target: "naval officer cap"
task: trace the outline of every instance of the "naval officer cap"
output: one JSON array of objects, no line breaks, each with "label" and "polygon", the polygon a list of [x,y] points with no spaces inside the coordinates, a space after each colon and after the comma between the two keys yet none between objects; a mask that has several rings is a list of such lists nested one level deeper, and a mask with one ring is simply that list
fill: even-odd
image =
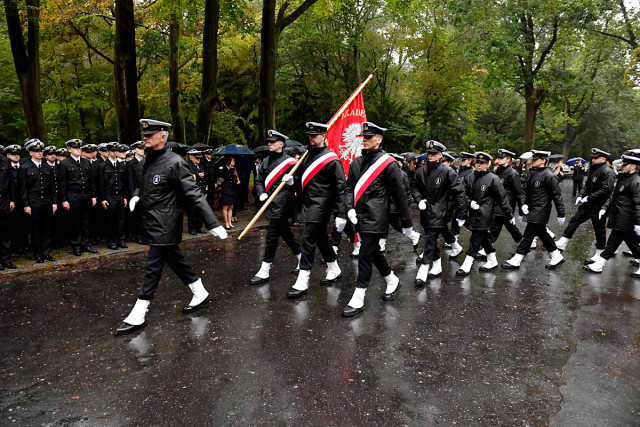
[{"label": "naval officer cap", "polygon": [[117,151],[120,152],[126,153],[130,148],[128,145],[124,144],[118,144],[117,147]]},{"label": "naval officer cap", "polygon": [[94,144],[86,144],[81,147],[81,149],[86,153],[92,153],[96,151],[97,151],[97,146]]},{"label": "naval officer cap", "polygon": [[110,143],[106,143],[106,147],[108,151],[117,151],[119,143],[117,142],[108,142]]},{"label": "naval officer cap", "polygon": [[506,149],[501,148],[499,149],[498,150],[498,156],[496,157],[501,158],[509,157],[511,158],[515,157],[516,153],[513,152]]},{"label": "naval officer cap", "polygon": [[489,154],[485,152],[479,151],[478,153],[477,151],[474,155],[476,162],[489,162],[493,160],[493,157]]},{"label": "naval officer cap", "polygon": [[202,153],[200,150],[194,149],[192,149],[187,152],[188,156],[189,155],[197,157],[201,157]]},{"label": "naval officer cap", "polygon": [[591,149],[591,156],[592,158],[603,157],[608,158],[611,154],[603,150],[594,147],[594,148]]},{"label": "naval officer cap", "polygon": [[107,143],[101,143],[97,145],[97,149],[102,152],[107,151]]},{"label": "naval officer cap", "polygon": [[451,154],[451,152],[446,151],[444,152],[443,153],[443,160],[448,161],[452,163],[455,161],[455,157]]},{"label": "naval officer cap", "polygon": [[640,165],[640,157],[636,156],[629,155],[623,154],[621,157],[622,164],[629,164]]},{"label": "naval officer cap", "polygon": [[371,122],[367,121],[366,121],[361,124],[362,131],[362,135],[364,136],[383,135],[384,133],[387,129],[379,126]]},{"label": "naval officer cap", "polygon": [[289,139],[289,137],[275,130],[271,129],[272,130],[268,130],[265,140],[269,142],[282,141],[284,142],[287,139]]},{"label": "naval officer cap", "polygon": [[539,150],[532,149],[531,151],[532,155],[532,159],[546,159],[551,155],[551,151]]},{"label": "naval officer cap", "polygon": [[43,142],[36,138],[29,140],[26,145],[26,149],[29,151],[41,151],[45,148],[45,144]]},{"label": "naval officer cap", "polygon": [[4,145],[0,145],[0,152],[3,152],[5,150],[5,146]]},{"label": "naval officer cap", "polygon": [[170,123],[155,120],[151,119],[140,119],[140,123],[142,128],[141,133],[144,135],[150,135],[160,131],[166,131],[168,132],[171,125]]},{"label": "naval officer cap", "polygon": [[46,155],[55,154],[56,152],[56,147],[52,145],[48,146],[43,149],[43,154]]},{"label": "naval officer cap", "polygon": [[144,142],[142,141],[135,141],[131,146],[132,149],[139,148],[144,148]]},{"label": "naval officer cap", "polygon": [[320,123],[316,122],[308,122],[304,125],[307,129],[306,133],[309,135],[315,135],[320,134],[327,133],[329,128],[327,124]]},{"label": "naval officer cap", "polygon": [[467,152],[461,151],[460,154],[460,156],[463,160],[468,159],[475,159],[475,157],[474,153]]},{"label": "naval officer cap", "polygon": [[18,144],[10,144],[12,145],[8,145],[4,150],[4,153],[7,154],[20,154],[22,150],[22,147]]},{"label": "naval officer cap", "polygon": [[437,141],[433,140],[430,140],[426,142],[426,151],[429,153],[436,153],[440,152],[441,153],[445,151],[446,147],[441,143]]},{"label": "naval officer cap", "polygon": [[67,141],[66,140],[65,145],[69,148],[81,148],[83,142],[79,139],[72,139]]},{"label": "naval officer cap", "polygon": [[69,154],[69,153],[67,148],[61,147],[63,148],[58,148],[56,151],[56,155],[61,156],[65,156],[66,158]]},{"label": "naval officer cap", "polygon": [[455,159],[456,157],[457,159],[458,155],[456,152],[448,150],[448,151],[443,152],[448,154]]}]

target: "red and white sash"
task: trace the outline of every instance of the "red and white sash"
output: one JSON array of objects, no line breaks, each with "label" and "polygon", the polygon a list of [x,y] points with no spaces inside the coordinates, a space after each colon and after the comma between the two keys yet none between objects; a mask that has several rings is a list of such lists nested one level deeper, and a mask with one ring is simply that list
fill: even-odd
[{"label": "red and white sash", "polygon": [[268,192],[271,187],[284,173],[290,166],[296,164],[296,160],[292,158],[288,158],[279,164],[270,172],[266,178],[265,183],[265,192]]},{"label": "red and white sash", "polygon": [[359,179],[354,189],[354,208],[357,204],[359,199],[364,193],[369,186],[389,164],[395,162],[394,158],[387,154],[383,154],[380,158],[375,161],[362,175]]},{"label": "red and white sash", "polygon": [[303,191],[307,184],[325,165],[334,160],[339,160],[338,156],[334,152],[330,151],[314,160],[305,171],[302,177],[302,187]]}]

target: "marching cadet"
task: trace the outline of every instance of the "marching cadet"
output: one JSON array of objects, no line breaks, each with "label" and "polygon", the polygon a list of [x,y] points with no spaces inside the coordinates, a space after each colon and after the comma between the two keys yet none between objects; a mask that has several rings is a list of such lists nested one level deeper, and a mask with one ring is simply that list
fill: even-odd
[{"label": "marching cadet", "polygon": [[[291,206],[292,186],[285,185],[267,208],[267,215],[270,221],[267,230],[265,252],[260,269],[250,280],[250,284],[257,285],[268,281],[270,269],[275,257],[279,236],[286,243],[297,259],[297,266],[292,273],[299,273],[301,254],[300,245],[294,237],[289,226],[288,217]],[[265,202],[277,188],[283,175],[287,174],[297,162],[284,152],[284,142],[289,137],[275,130],[269,130],[265,139],[269,148],[268,156],[263,160],[262,165],[255,179],[255,189],[260,202]]]},{"label": "marching cadet", "polygon": [[11,211],[9,220],[11,237],[11,242],[14,253],[23,254],[27,252],[28,248],[28,236],[29,222],[22,203],[22,198],[18,190],[18,177],[21,166],[21,158],[22,147],[16,143],[5,147],[5,155],[8,160],[15,193],[15,208]]},{"label": "marching cadet", "polygon": [[521,208],[524,204],[524,194],[522,189],[522,185],[518,172],[513,169],[511,165],[512,159],[516,154],[503,148],[498,150],[498,166],[495,171],[503,186],[506,194],[506,197],[512,213],[511,218],[506,214],[499,204],[495,206],[495,215],[490,230],[492,243],[496,242],[504,226],[510,234],[515,242],[518,243],[522,240],[522,234],[515,224],[512,220],[515,215],[516,204]]},{"label": "marching cadet", "polygon": [[94,172],[90,161],[82,157],[82,141],[78,139],[71,139],[65,143],[71,155],[60,163],[59,174],[60,199],[64,210],[69,212],[69,221],[70,227],[69,234],[73,252],[75,256],[80,256],[82,252],[97,253],[90,245],[90,218],[91,208],[97,203],[94,180]]},{"label": "marching cadet", "polygon": [[[475,157],[473,153],[466,152],[462,151],[460,154],[460,166],[458,172],[458,178],[462,183],[466,176],[474,172]],[[460,233],[461,222],[452,220],[450,229],[456,239]],[[453,217],[460,218],[459,212],[454,211]]]},{"label": "marching cadet", "polygon": [[[345,184],[345,173],[337,155],[326,147],[328,127],[325,123],[307,122],[306,127],[309,140],[309,153],[296,172],[296,192],[302,197],[302,211],[299,218],[305,225],[301,249],[302,253],[299,273],[296,281],[287,294],[288,298],[299,298],[307,293],[311,269],[314,264],[316,245],[327,263],[327,275],[320,283],[326,285],[335,283],[342,275],[336,256],[328,237],[327,224],[331,217],[334,206],[337,204],[336,228],[341,232],[346,224],[346,216],[344,198]],[[285,174],[282,179],[289,185],[294,185],[294,177]]]},{"label": "marching cadet", "polygon": [[58,165],[69,156],[69,152],[68,152],[67,148],[61,147],[63,148],[58,148],[56,151],[56,157]]},{"label": "marching cadet", "polygon": [[[399,279],[393,272],[379,244],[380,239],[388,234],[391,198],[395,203],[404,235],[411,238],[414,232],[401,171],[394,158],[380,149],[385,129],[365,120],[362,125],[363,145],[362,155],[351,162],[345,193],[346,203],[348,209],[347,216],[350,222],[356,226],[362,244],[358,260],[358,275],[354,292],[351,299],[342,312],[342,316],[349,317],[359,314],[363,310],[365,294],[372,277],[372,263],[376,267],[385,280],[387,288],[381,299],[388,301],[395,299],[401,286]],[[344,221],[337,217],[336,225]]]},{"label": "marching cadet", "polygon": [[37,264],[46,261],[55,261],[50,252],[51,239],[50,235],[52,215],[57,211],[57,195],[54,182],[53,169],[43,159],[44,144],[39,139],[30,139],[26,147],[32,160],[24,163],[19,170],[18,183],[18,191],[21,197],[25,212],[30,219],[31,227],[31,243]]},{"label": "marching cadet", "polygon": [[584,178],[586,174],[586,171],[581,158],[577,158],[574,165],[569,168],[573,171],[572,176],[573,185],[572,196],[574,197],[582,192],[583,186]]},{"label": "marching cadet", "polygon": [[524,257],[530,250],[534,238],[539,237],[545,248],[551,255],[550,263],[544,267],[548,269],[554,269],[565,261],[563,257],[547,230],[546,224],[548,223],[553,202],[556,208],[558,224],[564,224],[565,218],[565,211],[562,197],[558,181],[550,168],[546,166],[550,151],[532,150],[532,166],[528,174],[525,184],[525,204],[521,206],[521,212],[527,216],[527,224],[521,240],[513,257],[501,265],[503,269],[518,269]]},{"label": "marching cadet", "polygon": [[6,157],[0,155],[0,271],[6,268],[13,269],[18,267],[11,262],[11,241],[10,218],[11,213],[15,208],[15,183],[12,174],[11,161]]},{"label": "marching cadet", "polygon": [[148,153],[143,163],[140,187],[136,190],[129,206],[131,210],[140,201],[143,229],[143,242],[150,246],[145,267],[145,274],[135,305],[124,321],[115,331],[115,335],[124,335],[145,326],[145,316],[159,283],[166,262],[183,283],[189,287],[193,294],[192,301],[182,309],[184,314],[192,313],[204,306],[209,299],[209,294],[191,266],[186,261],[179,248],[182,237],[184,203],[194,203],[202,214],[205,223],[210,233],[218,238],[225,239],[227,234],[214,215],[201,192],[198,188],[186,163],[179,155],[167,149],[166,144],[170,123],[147,119],[141,119],[143,137]]},{"label": "marching cadet", "polygon": [[[204,167],[201,164],[202,154],[200,150],[193,149],[188,152],[189,160],[187,164],[197,185],[202,193],[206,198],[206,188],[207,186]],[[194,209],[190,204],[186,206],[188,225],[188,230],[190,235],[202,234],[206,233],[202,229],[203,221],[198,211]]]},{"label": "marching cadet", "polygon": [[[613,256],[620,245],[624,240],[636,260],[640,257],[640,247],[638,243],[638,237],[640,237],[640,177],[637,172],[640,165],[640,157],[628,155],[622,155],[622,170],[618,175],[618,179],[615,188],[607,200],[602,206],[597,217],[602,220],[608,216],[608,228],[612,229],[604,250],[590,259],[585,261],[584,270],[594,273],[601,273],[607,260]],[[640,277],[640,269],[632,274],[635,277]]]},{"label": "marching cadet", "polygon": [[467,226],[471,232],[469,243],[469,249],[463,263],[455,275],[462,276],[468,275],[474,262],[474,259],[484,257],[479,252],[480,248],[484,249],[487,260],[485,264],[480,267],[480,271],[488,271],[498,267],[495,250],[493,246],[490,231],[494,216],[494,207],[498,205],[511,225],[515,225],[515,223],[505,190],[499,177],[488,170],[490,162],[494,159],[486,152],[476,152],[475,157],[475,171],[464,178],[463,182],[466,196],[469,201],[469,206]]},{"label": "marching cadet", "polygon": [[96,172],[96,193],[101,206],[106,211],[106,231],[108,248],[112,250],[117,250],[120,248],[128,248],[124,241],[124,221],[125,215],[124,211],[127,206],[129,190],[127,169],[125,162],[118,159],[118,152],[124,145],[116,143],[112,143],[107,147],[109,155],[108,160],[100,164]]},{"label": "marching cadet", "polygon": [[107,143],[101,143],[100,145],[99,143],[97,147],[99,156],[98,154],[96,161],[99,163],[102,163],[108,159],[108,154]]},{"label": "marching cadet", "polygon": [[586,185],[578,195],[575,204],[580,206],[577,211],[570,220],[560,239],[556,243],[559,250],[564,251],[568,243],[580,225],[589,220],[591,220],[594,229],[596,240],[596,255],[600,255],[606,246],[606,220],[599,218],[598,213],[613,191],[615,183],[615,175],[612,169],[606,164],[610,153],[598,148],[592,148],[592,158]]},{"label": "marching cadet", "polygon": [[[94,144],[85,144],[81,147],[82,151],[82,157],[86,158],[88,160],[92,163],[98,162],[97,161],[97,146]],[[95,165],[94,168],[95,170]]]},{"label": "marching cadet", "polygon": [[[420,211],[420,222],[425,232],[425,246],[415,280],[416,286],[424,286],[428,278],[438,277],[442,274],[441,256],[437,246],[438,236],[447,234],[447,220],[445,216],[448,209],[450,200],[454,200],[457,214],[456,223],[459,225],[464,223],[464,217],[466,213],[464,188],[461,181],[456,174],[454,170],[441,163],[442,154],[447,148],[438,141],[431,140],[426,143],[427,156],[428,160],[426,164],[417,170],[412,195]],[[461,250],[460,245],[455,241],[449,242],[458,254]]]}]

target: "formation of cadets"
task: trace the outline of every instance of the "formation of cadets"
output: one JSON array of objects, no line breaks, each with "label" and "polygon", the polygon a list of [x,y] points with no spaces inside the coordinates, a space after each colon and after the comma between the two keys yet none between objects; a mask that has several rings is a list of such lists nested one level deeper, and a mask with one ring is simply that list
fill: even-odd
[{"label": "formation of cadets", "polygon": [[[562,254],[579,226],[590,220],[596,236],[596,253],[584,263],[585,271],[599,273],[624,241],[638,266],[640,251],[636,236],[640,235],[640,151],[632,150],[620,157],[621,171],[616,175],[610,165],[610,153],[593,147],[588,170],[578,161],[573,168],[576,211],[557,242],[547,226],[554,206],[559,224],[565,223],[565,208],[557,176],[548,166],[550,151],[532,150],[531,166],[524,176],[512,165],[516,154],[506,149],[498,150],[493,173],[489,169],[495,158],[487,152],[460,153],[460,168],[452,167],[456,156],[437,140],[426,142],[426,163],[415,170],[409,169],[401,156],[384,152],[382,143],[386,129],[371,122],[362,123],[363,151],[351,164],[347,177],[339,157],[327,147],[327,124],[308,121],[306,131],[309,141],[308,153],[299,164],[284,152],[285,134],[271,129],[265,137],[269,150],[255,177],[255,196],[264,203],[282,182],[286,184],[268,206],[266,242],[262,263],[250,282],[253,286],[268,281],[280,237],[296,258],[295,280],[286,296],[297,299],[307,295],[317,247],[327,267],[323,285],[333,284],[343,276],[337,260],[337,248],[344,232],[354,245],[353,255],[358,257],[358,274],[353,293],[342,313],[346,318],[361,313],[375,265],[387,285],[381,296],[386,302],[395,299],[402,284],[387,262],[385,247],[390,227],[403,234],[416,250],[424,236],[415,285],[424,286],[428,280],[442,275],[443,267],[438,238],[442,236],[444,251],[452,258],[465,254],[455,275],[468,276],[477,260],[483,272],[500,267],[494,245],[504,227],[517,245],[514,255],[500,264],[503,269],[519,269],[527,253],[540,242],[551,257],[545,268],[555,269],[565,261]],[[51,244],[61,244],[60,235],[68,236],[74,255],[95,251],[90,244],[96,236],[92,223],[104,224],[109,249],[124,248],[128,220],[133,226],[128,230],[138,239],[146,226],[147,208],[133,209],[136,202],[165,184],[161,174],[145,178],[149,183],[141,183],[146,145],[141,141],[129,147],[116,143],[93,145],[74,139],[66,142],[66,148],[45,147],[41,141],[32,138],[24,147],[30,156],[21,160],[22,148],[17,144],[2,148],[6,157],[0,158],[0,261],[2,268],[16,268],[10,257],[11,251],[25,252],[28,240],[37,262],[51,261]],[[190,233],[201,233],[203,224],[216,236],[226,238],[224,229],[210,213],[210,189],[215,180],[209,158],[202,165],[200,152],[191,150],[188,164],[177,156],[167,158],[187,174],[177,178],[185,194]],[[160,274],[144,280],[153,284],[141,291],[143,307],[120,332],[125,333],[144,324],[144,315]],[[170,124],[145,119],[147,149],[153,140],[163,148]],[[299,241],[291,232],[288,218],[294,193],[302,200],[299,218],[305,226]],[[209,295],[185,264],[184,283],[196,285],[200,296],[186,311],[198,309]],[[415,231],[410,212],[410,203],[415,201],[424,235]],[[464,250],[458,239],[462,225],[472,232]],[[165,262],[167,248],[150,257]],[[527,224],[523,232],[517,227],[516,215]],[[172,255],[180,257],[177,236]],[[163,160],[166,148],[152,152]],[[606,227],[612,230],[607,240]],[[66,233],[56,232],[66,226]],[[632,275],[640,277],[640,269]]]}]

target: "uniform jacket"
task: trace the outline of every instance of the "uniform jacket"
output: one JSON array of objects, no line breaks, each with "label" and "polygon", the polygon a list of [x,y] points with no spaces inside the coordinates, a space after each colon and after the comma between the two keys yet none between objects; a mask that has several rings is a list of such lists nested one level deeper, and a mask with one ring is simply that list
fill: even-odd
[{"label": "uniform jacket", "polygon": [[190,203],[201,215],[208,230],[220,225],[197,185],[185,161],[178,155],[165,149],[150,151],[142,162],[143,172],[140,181],[140,186],[133,195],[139,195],[142,221],[143,239],[144,244],[160,246],[178,244],[182,241],[183,221],[183,210],[185,203]]},{"label": "uniform jacket", "polygon": [[10,212],[10,202],[15,202],[15,182],[13,178],[11,163],[6,157],[0,157],[0,212],[4,212],[6,213]]},{"label": "uniform jacket", "polygon": [[[279,153],[269,152],[269,155],[264,159],[255,179],[255,189],[258,196],[266,192],[270,197],[281,182],[281,178],[274,182],[268,191],[265,191],[265,183],[266,179],[273,170],[284,161],[292,157],[283,152]],[[293,186],[284,185],[282,189],[270,204],[267,209],[267,214],[269,218],[280,218],[290,215],[289,211],[290,203],[293,192]],[[286,168],[283,174],[289,172],[293,166]]]},{"label": "uniform jacket", "polygon": [[570,168],[573,172],[572,179],[574,181],[579,181],[583,180],[586,173],[584,165],[575,165]]},{"label": "uniform jacket", "polygon": [[512,211],[507,198],[507,195],[499,177],[488,171],[479,172],[475,171],[466,176],[463,181],[468,202],[475,201],[481,206],[476,210],[468,209],[468,220],[467,227],[471,230],[488,230],[493,222],[494,210],[494,206],[498,206],[505,217],[512,218]]},{"label": "uniform jacket", "polygon": [[319,157],[330,152],[326,147],[309,147],[309,153],[301,165],[296,172],[296,186],[298,194],[301,194],[302,200],[302,210],[299,220],[303,222],[318,223],[328,223],[335,206],[337,217],[346,218],[346,207],[344,197],[346,182],[344,171],[342,165],[339,160],[333,160],[325,165],[307,184],[303,192],[302,187],[302,177],[307,168]]},{"label": "uniform jacket", "polygon": [[99,201],[104,201],[110,198],[128,198],[131,192],[130,187],[130,176],[126,162],[117,161],[114,166],[110,159],[99,164],[96,171],[97,191],[97,197]]},{"label": "uniform jacket", "polygon": [[221,178],[221,195],[232,197],[236,195],[236,191],[238,179],[235,167],[227,167],[225,164],[218,169],[217,178]]},{"label": "uniform jacket", "polygon": [[529,213],[527,216],[527,222],[539,224],[546,224],[549,220],[552,201],[555,203],[558,217],[565,217],[565,210],[558,181],[552,171],[546,166],[541,168],[531,168],[528,175],[525,185],[525,203],[529,209]]},{"label": "uniform jacket", "polygon": [[39,169],[34,162],[30,160],[22,164],[19,170],[18,183],[18,190],[24,207],[48,205],[57,204],[57,195],[55,187],[54,174],[53,168],[43,159]]},{"label": "uniform jacket", "polygon": [[206,192],[207,186],[206,175],[201,178],[198,173],[205,173],[205,169],[202,163],[198,164],[188,161],[187,163],[190,170],[194,176],[196,183],[204,195]]},{"label": "uniform jacket", "polygon": [[[496,174],[503,185],[509,205],[513,214],[517,205],[521,207],[524,203],[524,194],[520,177],[517,171],[510,166],[501,166],[496,169]],[[495,210],[495,215],[500,216],[508,216],[503,210],[500,205],[496,205]]]},{"label": "uniform jacket", "polygon": [[461,166],[458,172],[458,176],[460,180],[464,180],[465,177],[474,172],[474,168],[469,166],[463,167]]},{"label": "uniform jacket", "polygon": [[597,216],[602,206],[607,200],[613,191],[615,183],[615,175],[612,169],[605,163],[596,165],[592,164],[590,167],[588,177],[584,186],[580,193],[580,197],[588,197],[587,202],[582,204],[579,209],[585,214],[592,216]]},{"label": "uniform jacket", "polygon": [[60,196],[59,197],[61,201],[71,201],[77,198],[87,197],[96,198],[95,183],[94,178],[95,172],[92,163],[81,157],[79,163],[69,156],[60,163],[58,171],[58,180]]},{"label": "uniform jacket", "polygon": [[[395,161],[386,166],[377,177],[373,180],[359,199],[355,208],[358,219],[355,230],[365,233],[384,234],[388,233],[390,206],[392,199],[397,209],[403,229],[412,227],[412,222],[407,201],[405,186],[403,182],[402,172]],[[353,160],[349,169],[349,176],[346,183],[345,197],[347,210],[353,208],[355,199],[354,190],[359,179],[375,161],[385,154],[383,150],[378,149],[374,150],[363,150],[361,156]]]},{"label": "uniform jacket", "polygon": [[[412,199],[411,192],[411,186],[409,178],[405,170],[401,168],[403,186],[407,200],[407,203],[410,204]],[[393,197],[390,200],[390,213],[397,214],[398,210],[396,206]]]},{"label": "uniform jacket", "polygon": [[11,176],[13,181],[14,197],[15,207],[14,212],[21,211],[23,206],[22,201],[21,194],[19,193],[18,182],[19,173],[19,169],[23,167],[21,163],[18,163],[20,168],[16,169],[10,160],[8,161],[8,165]]},{"label": "uniform jacket", "polygon": [[606,210],[609,218],[607,226],[612,229],[622,231],[633,231],[635,225],[640,225],[640,177],[637,173],[631,174],[620,173],[614,190],[602,208]]},{"label": "uniform jacket", "polygon": [[440,162],[435,163],[427,163],[416,171],[416,176],[412,193],[415,202],[418,203],[422,200],[426,200],[427,208],[420,212],[420,221],[422,226],[426,228],[442,228],[446,227],[447,221],[446,214],[448,210],[449,200],[455,200],[458,218],[464,218],[466,214],[464,186],[454,170]]}]

